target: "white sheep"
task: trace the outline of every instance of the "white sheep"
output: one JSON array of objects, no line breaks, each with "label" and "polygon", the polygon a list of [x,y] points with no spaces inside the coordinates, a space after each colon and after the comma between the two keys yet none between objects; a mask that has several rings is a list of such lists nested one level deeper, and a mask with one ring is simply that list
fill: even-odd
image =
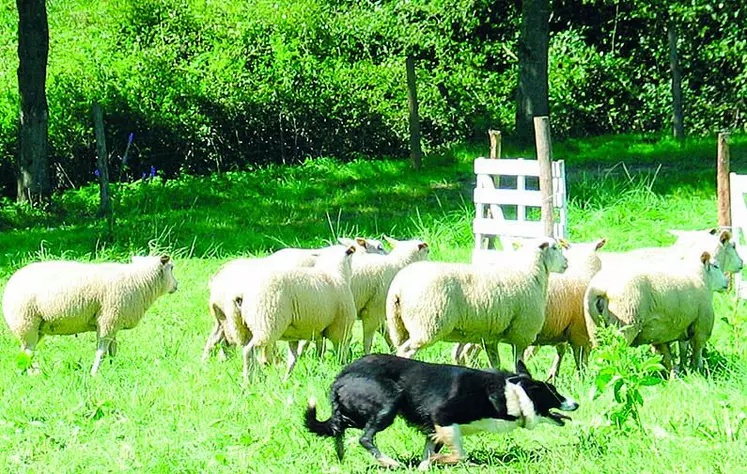
[{"label": "white sheep", "polygon": [[[525,353],[525,358],[530,357],[534,347],[546,345],[552,345],[556,347],[557,354],[548,375],[551,380],[556,377],[568,344],[572,349],[577,369],[581,371],[585,365],[590,347],[590,343],[584,315],[583,298],[590,279],[601,269],[601,262],[597,253],[606,243],[606,238],[593,243],[571,243],[566,251],[568,262],[568,268],[563,274],[551,274],[549,278],[547,304],[545,311],[545,322],[533,345]],[[480,349],[480,345],[467,344],[456,347],[453,356],[456,363],[464,363]]]},{"label": "white sheep", "polygon": [[612,267],[635,265],[649,266],[653,264],[658,266],[670,260],[677,260],[688,259],[695,261],[694,255],[699,255],[705,251],[709,252],[724,272],[741,272],[743,265],[743,261],[737,251],[730,232],[726,230],[719,232],[716,228],[708,231],[668,231],[679,237],[673,246],[665,247],[641,248],[626,252],[604,252],[599,255],[604,267]]},{"label": "white sheep", "polygon": [[118,331],[135,327],[146,311],[157,298],[167,292],[174,293],[179,285],[172,273],[173,264],[168,256],[156,257],[133,257],[133,262],[128,264],[104,263],[83,263],[68,261],[52,261],[33,263],[15,272],[6,285],[3,298],[3,312],[10,331],[21,340],[21,349],[31,357],[40,338],[45,335],[66,335],[92,331],[97,333],[97,350],[91,374],[96,375],[105,354],[115,355],[116,349],[116,336]]},{"label": "white sheep", "polygon": [[273,346],[279,339],[289,341],[289,357],[285,379],[289,376],[296,362],[297,345],[299,340],[316,340],[324,337],[332,341],[339,357],[346,357],[356,315],[355,306],[350,288],[351,259],[355,246],[344,250],[324,252],[318,259],[317,264],[310,268],[277,269],[271,268],[245,286],[243,292],[234,300],[241,310],[239,319],[229,318],[226,326],[240,328],[250,336],[250,340],[243,346],[244,376],[249,377],[252,350],[256,349],[261,351]]},{"label": "white sheep", "polygon": [[[224,325],[228,314],[239,313],[234,303],[236,297],[246,284],[260,275],[268,268],[283,269],[302,267],[312,267],[322,253],[329,251],[338,251],[343,250],[351,246],[355,246],[359,253],[387,254],[379,240],[359,237],[351,239],[341,237],[337,239],[341,244],[317,249],[283,249],[265,258],[241,258],[233,260],[223,265],[216,274],[211,277],[208,285],[210,290],[209,305],[209,312],[215,323],[204,347],[202,361],[207,360],[215,346],[222,343],[244,346],[248,341],[249,335],[236,328],[227,335]],[[269,347],[267,353],[263,354],[263,362],[272,355]],[[221,358],[226,357],[221,346],[220,351]]]},{"label": "white sheep", "polygon": [[385,256],[372,254],[356,254],[352,260],[351,288],[355,302],[358,317],[362,322],[363,343],[365,355],[370,352],[374,334],[385,326],[386,318],[386,298],[392,281],[400,270],[412,263],[428,259],[429,249],[428,244],[420,240],[399,241],[385,236],[386,241],[393,247],[390,254]]},{"label": "white sheep", "polygon": [[386,255],[387,253],[380,240],[357,237],[353,239],[338,237],[339,245],[334,245],[327,247],[310,249],[298,248],[286,248],[279,250],[267,257],[278,263],[296,267],[311,267],[322,252],[331,249],[343,249],[355,246],[357,251],[361,254],[367,253],[372,254]]},{"label": "white sheep", "polygon": [[699,264],[692,264],[689,260],[666,268],[625,267],[609,268],[605,267],[591,279],[584,298],[584,309],[591,340],[596,345],[594,334],[597,325],[604,324],[617,325],[629,345],[652,344],[662,351],[664,365],[671,370],[672,366],[668,343],[676,340],[691,339],[693,343],[692,368],[702,369],[702,350],[712,331],[714,320],[712,291],[726,291],[729,282],[708,252],[702,252]]},{"label": "white sheep", "polygon": [[514,260],[512,265],[503,267],[434,262],[417,262],[403,269],[392,282],[387,300],[387,323],[391,340],[397,347],[397,355],[410,358],[420,349],[437,341],[487,343],[486,351],[492,367],[498,367],[497,343],[504,340],[514,347],[514,364],[522,359],[524,350],[533,342],[544,324],[549,272],[564,272],[568,264],[560,244],[551,239],[545,239],[539,245],[521,253],[526,257]]}]

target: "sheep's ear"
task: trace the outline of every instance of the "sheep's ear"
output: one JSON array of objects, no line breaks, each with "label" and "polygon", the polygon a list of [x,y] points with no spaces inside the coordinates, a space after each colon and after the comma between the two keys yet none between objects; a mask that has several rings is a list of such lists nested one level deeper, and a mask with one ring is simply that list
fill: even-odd
[{"label": "sheep's ear", "polygon": [[720,229],[716,228],[712,228],[707,232],[711,235],[715,235],[718,231]]},{"label": "sheep's ear", "polygon": [[724,244],[730,240],[732,236],[730,231],[726,230],[723,230],[719,238],[720,244]]},{"label": "sheep's ear", "polygon": [[165,265],[166,264],[171,260],[169,255],[164,255],[160,257],[160,260],[161,264]]},{"label": "sheep's ear", "polygon": [[595,246],[595,251],[597,251],[604,247],[606,245],[607,241],[607,239],[605,238],[603,238],[598,241],[597,242]]},{"label": "sheep's ear", "polygon": [[705,251],[701,256],[701,262],[705,265],[709,263],[711,259],[711,256],[709,252]]},{"label": "sheep's ear", "polygon": [[527,377],[531,378],[531,375],[528,370],[526,366],[522,360],[517,361],[517,372],[519,375],[523,375]]},{"label": "sheep's ear", "polygon": [[356,248],[355,246],[351,246],[349,247],[348,247],[345,253],[346,255],[350,255],[355,253],[356,252]]},{"label": "sheep's ear", "polygon": [[239,296],[234,299],[234,304],[239,311],[241,311],[241,307],[243,303],[243,298],[240,296]]},{"label": "sheep's ear", "polygon": [[549,242],[545,241],[544,241],[539,245],[539,249],[542,250],[544,250],[550,246]]},{"label": "sheep's ear", "polygon": [[383,235],[384,240],[391,246],[394,247],[396,247],[399,242],[396,240],[386,235]]},{"label": "sheep's ear", "polygon": [[355,243],[356,243],[361,247],[366,248],[367,246],[367,242],[365,238],[360,237],[356,237],[355,239]]},{"label": "sheep's ear", "polygon": [[349,246],[354,245],[354,241],[351,239],[343,237],[338,237],[338,239],[337,239],[339,243],[345,246]]},{"label": "sheep's ear", "polygon": [[423,242],[422,242],[418,244],[418,248],[419,250],[426,249],[429,247],[427,243]]}]

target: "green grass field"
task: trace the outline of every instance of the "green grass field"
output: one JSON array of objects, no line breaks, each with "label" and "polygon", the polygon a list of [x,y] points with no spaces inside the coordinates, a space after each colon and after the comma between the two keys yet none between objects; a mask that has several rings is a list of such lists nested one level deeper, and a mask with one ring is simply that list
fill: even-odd
[{"label": "green grass field", "polygon": [[[340,235],[419,237],[432,244],[432,260],[468,261],[472,244],[472,158],[486,150],[465,146],[431,159],[423,172],[412,172],[405,162],[388,160],[344,163],[321,159],[299,166],[165,181],[158,180],[117,186],[115,241],[106,244],[96,215],[97,189],[92,187],[66,192],[44,213],[8,205],[0,207],[0,288],[20,266],[38,259],[127,260],[131,254],[166,251],[175,256],[179,292],[159,298],[135,330],[120,332],[118,357],[104,363],[98,377],[88,375],[96,347],[93,333],[44,339],[35,357],[42,374],[32,376],[22,373],[17,358],[19,344],[3,327],[0,336],[0,472],[149,472],[274,472],[297,473],[377,471],[372,459],[357,443],[358,431],[348,431],[345,462],[336,461],[332,441],[306,434],[301,415],[310,396],[318,398],[322,417],[328,416],[327,390],[340,367],[329,352],[322,362],[305,353],[288,382],[281,382],[283,367],[271,367],[248,386],[242,382],[240,357],[200,363],[202,347],[212,324],[207,313],[207,280],[223,262],[238,255],[259,255],[284,246],[318,246]],[[730,473],[747,472],[747,309],[730,295],[715,296],[717,319],[707,358],[711,370],[705,375],[694,374],[643,389],[642,431],[631,422],[621,428],[605,427],[603,415],[613,402],[611,393],[592,400],[593,377],[576,377],[571,357],[566,357],[557,384],[560,391],[577,399],[582,405],[565,428],[546,426],[502,435],[477,435],[466,440],[470,462],[447,470],[452,472],[519,472]],[[692,140],[681,147],[671,142],[629,136],[599,138],[555,145],[555,158],[566,159],[571,203],[569,214],[570,239],[581,242],[607,236],[611,251],[672,243],[668,228],[697,229],[716,225],[715,170],[715,139]],[[376,438],[382,451],[415,469],[422,449],[423,436],[399,421]],[[732,171],[747,172],[747,137],[732,136]],[[548,370],[554,350],[545,347],[528,365],[538,378]],[[424,360],[448,362],[451,346],[441,343],[422,352]],[[359,327],[353,349],[361,354]],[[383,340],[376,339],[375,349],[384,350]]]}]

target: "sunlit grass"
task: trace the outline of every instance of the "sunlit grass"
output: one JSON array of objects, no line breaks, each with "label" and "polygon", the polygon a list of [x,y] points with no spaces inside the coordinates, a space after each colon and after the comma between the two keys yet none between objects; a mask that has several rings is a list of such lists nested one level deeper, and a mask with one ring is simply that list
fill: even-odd
[{"label": "sunlit grass", "polygon": [[[175,255],[179,292],[160,298],[135,329],[121,332],[119,355],[103,366],[98,379],[87,375],[95,352],[94,334],[43,339],[35,360],[43,373],[34,377],[23,374],[16,358],[19,343],[5,330],[0,330],[0,442],[0,472],[289,472],[298,473],[375,471],[371,457],[358,445],[355,429],[346,436],[346,460],[338,464],[331,440],[314,438],[303,430],[301,415],[307,399],[314,395],[320,402],[320,416],[328,415],[327,389],[340,367],[329,354],[321,361],[305,354],[288,383],[281,382],[282,367],[272,367],[246,387],[242,382],[240,357],[200,364],[199,357],[211,324],[207,312],[207,280],[225,260],[237,255],[261,254],[285,246],[317,246],[343,235],[419,237],[431,243],[433,260],[469,261],[472,244],[472,158],[488,150],[465,145],[416,173],[403,161],[359,161],[343,164],[325,159],[290,168],[274,167],[253,172],[146,182],[117,187],[115,242],[104,242],[101,223],[96,220],[97,192],[94,186],[65,193],[48,215],[6,205],[0,212],[0,287],[14,270],[31,261],[55,258],[124,260],[134,253],[167,251]],[[716,295],[717,320],[707,359],[714,370],[706,377],[694,375],[643,390],[642,420],[647,432],[597,430],[609,398],[590,399],[592,381],[576,377],[570,355],[564,362],[558,384],[560,391],[579,400],[582,406],[569,426],[467,438],[466,448],[472,463],[447,469],[451,472],[741,472],[747,464],[747,342],[743,328],[747,321],[747,310],[730,295]],[[555,157],[567,159],[570,197],[569,224],[571,240],[587,241],[606,236],[611,250],[672,243],[668,228],[704,228],[716,225],[715,151],[705,160],[709,142],[696,140],[681,147],[668,141],[658,144],[634,137],[608,137],[556,145]],[[379,448],[415,469],[423,444],[422,436],[400,421],[378,437]],[[546,348],[528,363],[538,378],[548,370],[554,350]],[[442,343],[423,351],[423,359],[448,363],[451,347]],[[744,141],[736,136],[731,168],[745,171]],[[361,353],[359,327],[353,349]],[[386,350],[377,336],[375,349]]]}]

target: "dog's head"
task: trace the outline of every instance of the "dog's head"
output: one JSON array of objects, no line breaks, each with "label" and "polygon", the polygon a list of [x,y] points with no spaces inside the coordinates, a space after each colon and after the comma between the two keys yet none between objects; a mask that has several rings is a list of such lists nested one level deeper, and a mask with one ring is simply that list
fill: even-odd
[{"label": "dog's head", "polygon": [[525,399],[523,395],[519,394],[519,403],[522,405],[521,410],[526,416],[526,412],[533,411],[541,420],[560,426],[565,425],[564,420],[572,420],[567,416],[551,410],[574,411],[579,407],[578,403],[569,397],[565,397],[559,393],[553,384],[533,379],[523,362],[519,361],[517,366],[518,372],[515,376],[509,377],[506,384],[512,384],[518,386],[526,395]]}]

